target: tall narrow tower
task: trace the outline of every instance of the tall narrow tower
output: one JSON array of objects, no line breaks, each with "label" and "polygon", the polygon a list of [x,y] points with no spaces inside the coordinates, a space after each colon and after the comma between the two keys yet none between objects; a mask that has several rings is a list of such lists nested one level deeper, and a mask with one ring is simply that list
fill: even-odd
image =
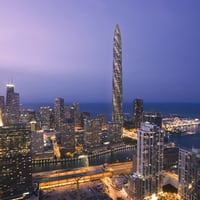
[{"label": "tall narrow tower", "polygon": [[123,100],[122,99],[122,58],[121,41],[121,37],[120,30],[118,25],[116,25],[114,36],[113,56],[113,69],[112,88],[112,121],[123,123],[123,119],[122,112],[123,114],[122,107],[123,107],[122,104]]},{"label": "tall narrow tower", "polygon": [[6,92],[6,112],[7,114],[6,119],[7,117],[6,122],[8,124],[14,124],[18,122],[19,120],[19,93],[16,93],[14,90],[14,85],[12,84],[7,84],[6,87],[7,91]]}]

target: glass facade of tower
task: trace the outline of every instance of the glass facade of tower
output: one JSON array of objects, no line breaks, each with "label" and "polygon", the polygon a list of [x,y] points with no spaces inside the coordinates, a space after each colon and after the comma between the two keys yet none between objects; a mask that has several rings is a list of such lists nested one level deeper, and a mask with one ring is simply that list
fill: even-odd
[{"label": "glass facade of tower", "polygon": [[115,29],[114,38],[113,57],[113,70],[112,89],[112,121],[116,121],[121,123],[123,122],[123,118],[122,113],[123,113],[122,109],[123,105],[122,106],[123,101],[122,96],[122,57],[121,40],[121,36],[119,26],[117,25]]},{"label": "glass facade of tower", "polygon": [[181,197],[186,200],[199,200],[200,198],[200,149],[194,149],[196,148],[189,149],[181,148],[179,151],[179,166],[178,170],[179,174],[179,187],[178,192]]},{"label": "glass facade of tower", "polygon": [[141,126],[143,115],[143,100],[141,99],[135,99],[133,103],[133,108],[134,106],[133,110],[134,110],[133,114],[133,118],[134,128],[140,128]]},{"label": "glass facade of tower", "polygon": [[0,127],[0,199],[11,199],[22,196],[23,194],[27,194],[31,192],[32,188],[32,174],[31,143],[31,131],[23,125],[4,127]]},{"label": "glass facade of tower", "polygon": [[143,199],[147,196],[149,196],[155,193],[157,194],[157,193],[162,191],[162,180],[163,158],[163,142],[164,134],[163,130],[159,127],[150,123],[146,122],[147,123],[143,123],[141,127],[138,131],[137,150],[137,169],[135,174],[131,175],[129,182],[129,189],[131,192],[131,196],[138,200]]},{"label": "glass facade of tower", "polygon": [[6,95],[6,115],[5,124],[14,124],[18,122],[19,122],[19,93],[15,93],[14,90],[14,85],[12,84],[7,84],[6,86],[7,90]]},{"label": "glass facade of tower", "polygon": [[64,119],[64,99],[62,98],[56,98],[54,102],[54,108],[55,124],[55,130],[57,131],[61,131],[63,127]]}]

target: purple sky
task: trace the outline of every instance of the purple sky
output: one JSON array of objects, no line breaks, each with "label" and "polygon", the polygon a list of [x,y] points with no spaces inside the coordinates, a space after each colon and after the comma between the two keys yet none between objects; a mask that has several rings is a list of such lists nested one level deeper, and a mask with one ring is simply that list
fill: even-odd
[{"label": "purple sky", "polygon": [[55,97],[64,97],[66,102],[111,102],[113,36],[115,27],[118,22],[121,30],[122,41],[123,85],[124,101],[128,102],[138,97],[142,98],[147,102],[200,102],[200,94],[199,90],[200,80],[200,0],[191,1],[185,0],[153,0],[149,1],[123,0],[45,0],[15,0],[13,1],[0,1],[0,95],[5,95],[5,84],[12,79],[15,86],[15,90],[20,93],[21,103],[34,102],[53,102]]}]

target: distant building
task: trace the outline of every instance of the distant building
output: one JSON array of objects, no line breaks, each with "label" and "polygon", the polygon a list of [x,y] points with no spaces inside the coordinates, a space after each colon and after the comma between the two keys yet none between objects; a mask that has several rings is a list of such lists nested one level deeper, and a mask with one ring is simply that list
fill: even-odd
[{"label": "distant building", "polygon": [[89,119],[90,117],[90,113],[88,112],[82,112],[80,118],[80,123],[81,127],[84,127],[84,121],[85,119]]},{"label": "distant building", "polygon": [[55,130],[57,131],[61,131],[64,123],[64,99],[62,98],[56,98],[54,102],[54,114],[55,126]]},{"label": "distant building", "polygon": [[141,126],[141,124],[143,120],[143,100],[141,99],[135,99],[133,102],[133,124],[134,128],[140,128]]},{"label": "distant building", "polygon": [[43,157],[44,151],[44,137],[43,132],[40,132],[32,131],[31,136],[31,147],[32,157],[33,159]]},{"label": "distant building", "polygon": [[0,176],[0,199],[14,199],[30,193],[32,189],[32,170],[31,147],[31,130],[22,125],[14,125],[12,126],[0,127],[0,171],[1,169]]},{"label": "distant building", "polygon": [[64,157],[65,157],[68,152],[73,153],[75,152],[75,134],[74,125],[72,124],[67,124],[62,131],[56,134],[57,139],[60,150],[61,156]]},{"label": "distant building", "polygon": [[0,108],[3,112],[4,111],[5,105],[5,103],[4,96],[0,96]]},{"label": "distant building", "polygon": [[50,107],[48,106],[42,106],[44,107],[40,107],[38,111],[39,119],[39,120],[41,124],[41,129],[44,130],[49,130],[50,128],[50,113],[51,115],[50,111]]},{"label": "distant building", "polygon": [[108,125],[108,129],[107,127],[108,131],[108,135],[110,139],[109,141],[112,143],[117,143],[122,141],[122,124],[119,122],[109,122]]},{"label": "distant building", "polygon": [[112,121],[115,122],[123,123],[123,105],[122,86],[122,54],[121,39],[121,35],[120,30],[118,25],[117,24],[115,29],[114,36],[113,55],[113,69],[112,88]]},{"label": "distant building", "polygon": [[98,119],[94,119],[90,120],[86,119],[84,121],[84,146],[88,149],[96,147],[101,145],[101,139],[100,135],[102,130],[101,127],[101,121]]},{"label": "distant building", "polygon": [[97,117],[96,118],[100,120],[101,124],[101,128],[104,129],[106,129],[107,124],[106,115],[97,115]]},{"label": "distant building", "polygon": [[129,195],[135,200],[139,200],[143,199],[147,196],[149,196],[153,194],[153,193],[157,193],[162,191],[161,181],[162,177],[163,163],[163,140],[164,134],[162,130],[158,126],[150,124],[149,122],[142,124],[141,129],[138,130],[137,153],[137,172],[132,175],[130,175],[129,180],[129,189],[128,187]]},{"label": "distant building", "polygon": [[160,113],[154,112],[144,112],[143,115],[143,122],[151,122],[149,123],[154,124],[160,127],[161,129],[162,127],[162,117]]},{"label": "distant building", "polygon": [[179,151],[179,185],[178,192],[181,197],[185,200],[199,200],[200,198],[200,149],[187,149],[181,148]]},{"label": "distant building", "polygon": [[80,107],[79,103],[73,103],[73,104],[70,108],[70,117],[72,121],[73,122],[75,127],[80,127],[80,114],[81,116],[80,111]]},{"label": "distant building", "polygon": [[19,93],[15,93],[14,90],[14,85],[12,84],[7,84],[6,87],[7,88],[6,95],[6,109],[5,120],[5,124],[14,124],[18,122],[19,122]]},{"label": "distant building", "polygon": [[174,143],[170,143],[172,144],[169,144],[164,147],[164,151],[163,156],[164,156],[163,163],[163,169],[169,171],[171,171],[177,173],[178,167],[178,161],[179,153],[179,149]]},{"label": "distant building", "polygon": [[36,119],[35,111],[31,109],[20,109],[20,113],[19,111],[20,114],[19,119],[20,123],[27,123],[31,121]]}]

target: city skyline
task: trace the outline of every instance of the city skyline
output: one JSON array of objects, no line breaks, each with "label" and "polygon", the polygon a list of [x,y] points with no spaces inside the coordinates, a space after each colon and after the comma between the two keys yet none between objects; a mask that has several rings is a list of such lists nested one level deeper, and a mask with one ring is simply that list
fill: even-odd
[{"label": "city skyline", "polygon": [[123,90],[124,102],[131,102],[136,98],[141,98],[148,102],[200,102],[200,96],[196,88],[200,81],[198,77],[200,60],[198,54],[200,47],[200,29],[198,25],[200,3],[196,1],[190,2],[186,1],[166,2],[155,1],[147,2],[127,1],[123,4],[118,1],[94,1],[88,0],[83,2],[63,1],[26,2],[26,1],[0,2],[0,24],[1,28],[0,39],[1,46],[0,63],[0,95],[5,95],[5,84],[12,81],[16,86],[16,90],[21,94],[20,103],[33,102],[53,102],[54,98],[59,97],[65,98],[67,102],[77,101],[82,102],[111,102],[112,94],[112,38],[115,25],[119,24],[123,36],[122,40],[123,56]]}]

